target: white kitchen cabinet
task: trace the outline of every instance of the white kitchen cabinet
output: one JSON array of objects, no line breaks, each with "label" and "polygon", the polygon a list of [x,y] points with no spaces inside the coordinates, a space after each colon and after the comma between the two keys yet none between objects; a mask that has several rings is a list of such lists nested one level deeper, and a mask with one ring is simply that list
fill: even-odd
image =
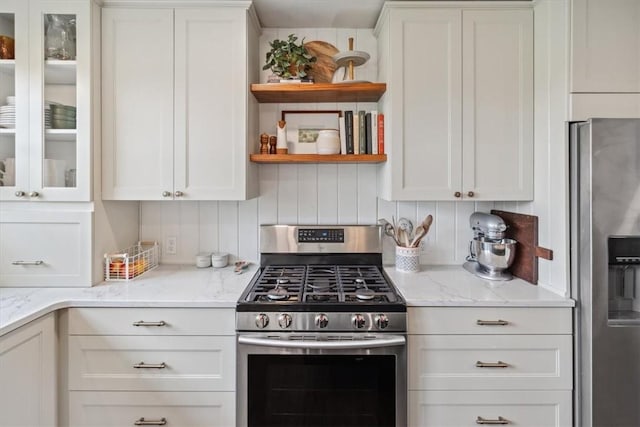
[{"label": "white kitchen cabinet", "polygon": [[83,211],[19,209],[0,209],[0,287],[13,286],[27,287],[60,286],[70,287],[77,286],[90,286],[92,282],[93,251],[92,246],[92,213]]},{"label": "white kitchen cabinet", "polygon": [[[15,59],[0,60],[0,105],[6,105],[6,96],[15,94],[16,114],[15,128],[0,128],[0,159],[10,159],[15,165],[14,180],[10,180],[10,185],[0,186],[0,201],[90,201],[92,197],[92,160],[94,79],[92,73],[92,44],[99,29],[92,23],[100,9],[90,0],[51,1],[45,0],[14,1],[10,0],[0,4],[0,24],[3,34],[12,34],[16,40]],[[66,52],[64,59],[48,57],[45,51],[47,45],[46,30],[50,19],[64,18],[70,20],[69,33],[75,33],[75,53],[70,49],[70,57]],[[53,103],[76,107],[76,119],[62,124],[58,123],[58,115],[50,122],[45,117],[45,110]]]},{"label": "white kitchen cabinet", "polygon": [[5,335],[0,338],[0,425],[10,427],[26,426],[24,427],[57,426],[56,397],[56,359],[55,326],[54,314],[50,314],[25,325]]},{"label": "white kitchen cabinet", "polygon": [[249,154],[256,148],[257,128],[257,103],[248,90],[249,83],[257,81],[257,40],[258,30],[246,5],[197,9],[103,9],[102,77],[103,81],[103,198],[122,200],[243,200],[257,195],[257,169],[249,160]]},{"label": "white kitchen cabinet", "polygon": [[417,5],[386,3],[377,26],[380,80],[387,82],[389,88],[380,101],[379,108],[385,115],[385,149],[389,160],[381,166],[379,189],[381,197],[390,200],[531,200],[533,196],[533,12],[530,5],[480,8],[436,7],[424,3]]},{"label": "white kitchen cabinet", "polygon": [[409,376],[409,389],[416,390],[562,390],[570,390],[572,386],[572,335],[479,335],[475,336],[461,335],[411,335],[408,341],[412,350],[408,361],[409,369],[413,374]]},{"label": "white kitchen cabinet", "polygon": [[572,68],[571,93],[640,93],[640,25],[640,3],[636,0],[572,0],[571,39]]},{"label": "white kitchen cabinet", "polygon": [[106,309],[86,308],[76,308],[69,311],[69,335],[122,335],[126,336],[145,335],[155,336],[159,335],[180,336],[206,335],[227,336],[235,336],[235,309],[214,309],[210,310],[200,309],[168,308],[110,308]]},{"label": "white kitchen cabinet", "polygon": [[462,307],[409,307],[408,312],[408,417],[410,426],[455,426],[489,423],[531,426],[572,426],[572,385],[573,381],[572,354],[572,320],[570,308]]},{"label": "white kitchen cabinet", "polygon": [[409,427],[428,426],[449,427],[474,426],[479,424],[496,425],[513,425],[524,427],[537,427],[572,426],[571,411],[572,391],[495,391],[490,392],[484,391],[409,391],[408,395],[409,415]]},{"label": "white kitchen cabinet", "polygon": [[161,425],[185,427],[200,427],[209,426],[230,427],[235,425],[235,392],[230,392],[70,392],[70,412],[71,426],[96,427],[116,427],[140,425]]},{"label": "white kitchen cabinet", "polygon": [[114,426],[129,425],[142,418],[148,421],[165,419],[168,425],[193,426],[230,426],[235,424],[236,354],[235,309],[123,308],[74,308],[68,310],[66,318],[68,335],[67,346],[68,351],[67,376],[69,399],[69,426],[86,425]]}]

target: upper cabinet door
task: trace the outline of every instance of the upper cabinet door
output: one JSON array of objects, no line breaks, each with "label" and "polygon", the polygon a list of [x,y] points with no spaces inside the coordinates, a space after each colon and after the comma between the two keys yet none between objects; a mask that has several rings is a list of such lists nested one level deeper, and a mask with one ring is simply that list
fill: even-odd
[{"label": "upper cabinet door", "polygon": [[464,89],[463,104],[463,142],[464,148],[462,161],[463,177],[462,195],[473,200],[531,200],[533,196],[533,11],[529,9],[517,10],[463,10],[463,71],[462,84]]},{"label": "upper cabinet door", "polygon": [[383,43],[380,55],[383,71],[390,90],[383,98],[381,109],[385,114],[387,138],[386,150],[391,160],[383,166],[384,178],[381,182],[382,197],[397,200],[452,199],[461,186],[461,101],[462,97],[461,74],[461,21],[462,13],[460,9],[411,9],[391,10],[390,25],[382,30],[378,40],[388,39],[390,44]]},{"label": "upper cabinet door", "polygon": [[594,92],[627,93],[640,92],[640,0],[572,0],[572,73],[571,92]]},{"label": "upper cabinet door", "polygon": [[247,25],[246,10],[237,8],[175,9],[175,185],[176,194],[183,194],[182,198],[195,200],[236,199],[241,198],[247,178],[246,164],[248,160],[246,111],[247,97]]},{"label": "upper cabinet door", "polygon": [[92,41],[92,19],[100,11],[93,3],[85,1],[45,1],[41,0],[21,1],[8,0],[0,3],[0,34],[15,39],[15,53],[2,52],[0,60],[0,201],[90,201],[92,197],[92,117],[93,111]]},{"label": "upper cabinet door", "polygon": [[100,12],[90,1],[63,1],[31,0],[30,5],[30,49],[29,74],[30,78],[29,151],[30,182],[28,191],[30,200],[55,201],[90,201],[92,196],[92,152],[93,136],[92,129],[93,112],[92,97],[93,87],[92,64],[95,35],[92,31],[93,14]]},{"label": "upper cabinet door", "polygon": [[[135,200],[157,200],[173,196],[173,88],[174,72],[173,9],[115,9],[105,8],[102,12],[102,90],[103,144],[102,155],[103,175],[102,190],[104,199]],[[216,56],[213,48],[209,53],[211,57]]]},{"label": "upper cabinet door", "polygon": [[27,190],[29,183],[29,123],[28,119],[29,109],[29,41],[28,3],[21,0],[0,1],[0,35],[14,39],[13,55],[8,49],[0,54],[0,200],[21,200],[14,194],[21,189]]}]

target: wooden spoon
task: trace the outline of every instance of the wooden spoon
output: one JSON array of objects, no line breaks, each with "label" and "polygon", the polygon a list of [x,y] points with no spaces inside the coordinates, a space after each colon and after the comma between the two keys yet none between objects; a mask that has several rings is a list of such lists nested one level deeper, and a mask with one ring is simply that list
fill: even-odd
[{"label": "wooden spoon", "polygon": [[418,227],[417,230],[421,229],[419,234],[417,231],[416,234],[409,247],[417,247],[428,232],[433,222],[433,215],[428,215]]}]

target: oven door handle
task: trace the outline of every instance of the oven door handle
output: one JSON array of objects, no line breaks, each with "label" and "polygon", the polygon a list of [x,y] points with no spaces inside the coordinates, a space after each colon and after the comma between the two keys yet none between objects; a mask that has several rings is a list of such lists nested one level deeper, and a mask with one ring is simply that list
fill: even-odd
[{"label": "oven door handle", "polygon": [[302,340],[276,339],[252,335],[248,336],[242,335],[238,337],[238,344],[271,347],[307,349],[325,349],[329,350],[340,349],[360,349],[401,346],[406,345],[406,337],[397,335],[385,337],[380,337],[373,339],[343,340],[323,340],[319,341],[311,340]]}]

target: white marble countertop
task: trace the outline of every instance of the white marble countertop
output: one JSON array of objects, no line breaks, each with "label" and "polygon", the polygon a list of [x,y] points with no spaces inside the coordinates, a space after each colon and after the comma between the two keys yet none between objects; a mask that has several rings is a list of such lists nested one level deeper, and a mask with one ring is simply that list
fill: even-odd
[{"label": "white marble countertop", "polygon": [[199,269],[191,265],[162,265],[131,281],[117,282],[104,282],[93,287],[79,288],[0,288],[0,336],[54,310],[71,307],[203,307],[234,308],[239,297],[257,270],[257,264],[252,264],[241,274],[235,274],[232,266],[218,269],[210,268]]},{"label": "white marble countertop", "polygon": [[480,278],[466,271],[460,266],[421,266],[421,271],[414,273],[399,272],[393,267],[385,267],[385,271],[404,296],[409,306],[492,306],[532,307],[571,307],[575,306],[575,301],[557,294],[540,286],[534,285],[518,278],[508,281],[492,281]]},{"label": "white marble countertop", "polygon": [[[257,270],[257,265],[253,264],[241,275],[234,274],[232,267],[217,269],[210,268],[200,269],[190,266],[163,265],[129,282],[108,282],[87,288],[0,288],[0,335],[7,333],[43,315],[58,309],[72,307],[207,307],[234,308],[239,297]],[[385,271],[402,293],[409,306],[456,306],[573,307],[574,301],[518,279],[506,282],[493,282],[475,277],[458,266],[423,266],[419,273],[407,273],[397,272],[394,267],[385,267]]]}]

